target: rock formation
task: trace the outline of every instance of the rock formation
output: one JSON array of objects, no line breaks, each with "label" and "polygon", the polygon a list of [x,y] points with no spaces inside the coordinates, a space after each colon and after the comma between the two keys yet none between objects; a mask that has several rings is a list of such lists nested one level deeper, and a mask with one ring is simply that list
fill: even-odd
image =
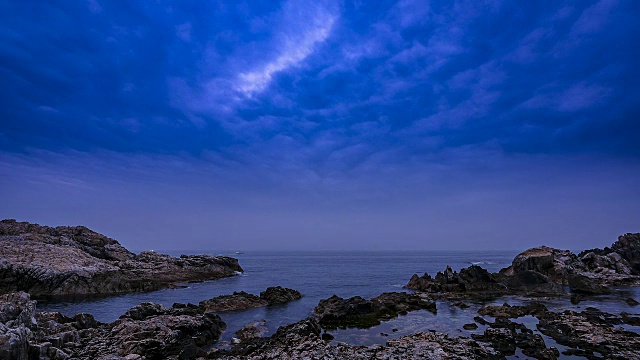
[{"label": "rock formation", "polygon": [[353,327],[366,328],[380,324],[380,320],[387,320],[396,317],[400,314],[405,314],[410,311],[424,309],[436,313],[436,303],[425,300],[415,294],[401,293],[384,293],[379,296],[368,300],[358,296],[347,299],[344,299],[335,295],[327,299],[321,300],[313,311],[318,317],[320,324],[326,327]]},{"label": "rock formation", "polygon": [[586,250],[577,255],[567,250],[561,250],[543,246],[526,250],[515,257],[511,265],[498,273],[490,274],[485,270],[475,265],[461,270],[459,274],[449,267],[443,272],[438,272],[434,279],[426,272],[423,276],[413,275],[405,288],[431,293],[460,294],[476,297],[497,296],[510,294],[531,295],[565,295],[564,286],[568,286],[574,295],[605,294],[610,292],[610,286],[640,284],[640,234],[627,234],[622,236],[610,248]]},{"label": "rock formation", "polygon": [[231,295],[223,295],[202,301],[198,304],[207,311],[218,312],[233,311],[279,304],[281,304],[302,298],[302,294],[295,290],[278,286],[267,288],[265,291],[261,292],[259,297],[243,291],[239,292],[235,292]]},{"label": "rock formation", "polygon": [[322,340],[321,330],[317,319],[309,318],[293,324],[281,327],[277,330],[275,334],[267,338],[258,338],[251,341],[244,341],[228,350],[212,350],[207,357],[214,359],[281,359],[441,359],[445,358],[456,359],[501,359],[505,358],[488,345],[484,345],[470,339],[461,337],[453,338],[441,333],[419,333],[387,341],[387,345],[376,345],[367,347],[359,346],[353,346],[343,343],[333,344]]},{"label": "rock formation", "polygon": [[80,226],[73,227],[61,226],[56,228],[12,220],[1,220],[0,225],[0,292],[4,293],[22,291],[35,295],[69,295],[108,294],[155,290],[175,285],[176,283],[202,281],[231,276],[242,270],[237,260],[230,257],[202,255],[182,256],[177,258],[152,252],[144,252],[137,255],[127,250],[115,240]]}]

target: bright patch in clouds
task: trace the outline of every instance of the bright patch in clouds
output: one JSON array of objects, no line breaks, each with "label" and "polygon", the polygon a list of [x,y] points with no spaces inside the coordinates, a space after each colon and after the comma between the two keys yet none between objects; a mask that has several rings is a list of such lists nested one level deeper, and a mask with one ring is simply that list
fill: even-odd
[{"label": "bright patch in clouds", "polygon": [[[282,35],[283,39],[279,45],[282,49],[280,53],[275,59],[264,64],[259,65],[257,70],[241,73],[238,78],[236,90],[249,97],[256,93],[263,91],[269,84],[274,76],[279,72],[284,71],[304,61],[314,50],[317,44],[324,42],[329,35],[333,27],[336,17],[325,10],[323,9],[312,15],[311,25],[305,28],[302,22],[297,22],[292,26],[287,27],[286,34]],[[307,18],[306,14],[301,14],[295,11],[294,16],[299,16],[303,19]]]}]

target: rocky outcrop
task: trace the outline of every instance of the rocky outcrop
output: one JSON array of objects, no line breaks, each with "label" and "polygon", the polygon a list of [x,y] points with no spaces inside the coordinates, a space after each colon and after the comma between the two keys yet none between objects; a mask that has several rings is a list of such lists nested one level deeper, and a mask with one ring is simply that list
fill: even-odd
[{"label": "rocky outcrop", "polygon": [[28,359],[29,342],[33,337],[32,330],[36,328],[35,311],[35,302],[31,301],[28,294],[22,292],[20,293],[6,294],[0,296],[0,359],[15,359],[17,360]]},{"label": "rocky outcrop", "polygon": [[217,312],[234,311],[279,304],[283,304],[295,300],[302,298],[302,294],[296,290],[277,286],[275,287],[268,287],[265,291],[261,292],[259,297],[243,291],[234,293],[230,295],[223,295],[202,301],[198,304],[207,311]]},{"label": "rocky outcrop", "polygon": [[240,343],[229,350],[212,350],[209,354],[209,358],[214,359],[290,359],[439,359],[447,358],[452,359],[503,359],[503,357],[488,345],[481,344],[470,339],[461,337],[453,338],[441,333],[419,333],[387,341],[387,345],[377,345],[366,347],[348,345],[344,343],[332,344],[321,339],[321,329],[316,319],[309,318],[290,325],[280,327],[273,336]]},{"label": "rocky outcrop", "polygon": [[619,237],[618,240],[612,245],[611,250],[621,256],[621,258],[625,260],[632,270],[635,275],[640,274],[640,233],[628,233]]},{"label": "rocky outcrop", "polygon": [[438,272],[434,279],[426,272],[421,278],[414,274],[405,288],[427,292],[443,292],[476,293],[485,292],[500,293],[506,290],[505,285],[498,283],[493,275],[484,269],[476,265],[469,266],[471,267],[461,269],[459,274],[452,270],[449,265],[444,272]]},{"label": "rocky outcrop", "polygon": [[260,298],[266,301],[271,305],[278,304],[283,304],[294,300],[301,299],[302,295],[299,291],[287,288],[285,288],[278,286],[273,287],[269,287],[264,291],[260,293]]},{"label": "rocky outcrop", "polygon": [[400,314],[405,314],[410,311],[423,309],[436,313],[436,303],[425,300],[415,294],[401,293],[384,293],[379,296],[368,300],[358,296],[347,299],[344,299],[335,295],[327,299],[321,300],[313,311],[318,317],[320,324],[326,327],[352,327],[365,328],[377,325],[383,320],[387,320],[396,317]]},{"label": "rocky outcrop", "polygon": [[242,270],[236,259],[227,257],[203,255],[173,257],[152,252],[144,252],[137,255],[128,251],[115,240],[81,226],[71,227],[65,226],[51,227],[12,220],[1,220],[0,225],[0,292],[4,293],[22,291],[35,295],[68,295],[109,294],[155,290],[171,286],[181,282],[191,282],[208,280],[231,276]]},{"label": "rocky outcrop", "polygon": [[28,294],[20,292],[0,296],[0,359],[48,359],[55,360],[72,358],[85,359],[109,358],[114,359],[126,358],[131,359],[188,359],[206,355],[206,349],[219,338],[226,325],[218,316],[195,305],[174,304],[170,309],[154,303],[143,303],[131,309],[114,322],[109,324],[98,323],[90,314],[79,314],[71,318],[56,312],[35,312],[35,302],[31,300]]},{"label": "rocky outcrop", "polygon": [[208,311],[217,312],[233,311],[251,309],[249,308],[263,307],[269,305],[268,302],[255,295],[242,291],[240,292],[235,292],[230,295],[223,295],[199,302],[199,305]]},{"label": "rocky outcrop", "polygon": [[594,308],[588,308],[581,312],[565,311],[561,313],[547,312],[537,315],[539,320],[538,329],[544,334],[551,337],[560,344],[571,348],[562,352],[566,355],[574,355],[586,357],[590,359],[602,358],[611,359],[635,359],[640,358],[640,335],[635,332],[625,330],[615,325],[634,322],[632,318],[604,313]]}]

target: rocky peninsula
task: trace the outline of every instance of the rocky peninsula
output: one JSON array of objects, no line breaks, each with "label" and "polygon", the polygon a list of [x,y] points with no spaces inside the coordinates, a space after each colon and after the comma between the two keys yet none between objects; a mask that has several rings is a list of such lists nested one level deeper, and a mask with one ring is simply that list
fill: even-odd
[{"label": "rocky peninsula", "polygon": [[127,250],[115,240],[82,226],[64,226],[52,227],[12,220],[1,220],[0,225],[0,293],[23,291],[33,296],[54,295],[77,295],[110,294],[157,290],[186,282],[197,282],[231,276],[243,270],[236,259],[223,256],[195,255],[183,255],[178,258],[149,251],[135,254]]}]

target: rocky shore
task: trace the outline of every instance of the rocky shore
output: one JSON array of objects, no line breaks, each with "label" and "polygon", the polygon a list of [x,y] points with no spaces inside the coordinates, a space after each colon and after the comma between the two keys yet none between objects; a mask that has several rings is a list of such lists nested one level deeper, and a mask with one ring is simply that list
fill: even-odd
[{"label": "rocky shore", "polygon": [[[226,329],[226,325],[217,313],[202,305],[176,303],[169,307],[150,302],[140,304],[130,309],[116,321],[106,324],[96,321],[91,314],[79,314],[69,318],[58,312],[36,312],[36,301],[31,300],[29,294],[21,292],[7,294],[0,295],[0,359],[24,360],[39,359],[61,360],[66,359],[149,359],[191,359],[207,356],[208,347],[220,338],[221,333]],[[299,294],[295,290],[278,287],[269,287],[264,294]],[[241,298],[235,297],[236,309],[241,309],[244,303]],[[282,304],[282,298],[274,300],[266,300],[267,305]],[[214,298],[203,303],[216,303]],[[228,304],[235,302],[229,299]]]},{"label": "rocky shore", "polygon": [[636,285],[640,283],[640,234],[628,234],[621,236],[610,248],[586,250],[577,255],[569,251],[556,249],[545,246],[529,249],[516,256],[511,265],[497,273],[490,273],[478,266],[473,266],[454,272],[450,267],[432,277],[426,273],[421,276],[414,274],[405,288],[433,294],[441,294],[447,297],[461,297],[488,298],[509,295],[544,296],[559,296],[567,294],[566,286],[573,295],[589,295],[610,293],[612,286]]},{"label": "rocky shore", "polygon": [[[223,320],[227,313],[282,304],[302,298],[302,294],[296,290],[275,286],[256,294],[240,291],[203,300],[196,304],[175,303],[170,308],[149,301],[135,306],[110,323],[100,323],[87,313],[69,317],[57,312],[39,312],[31,295],[113,293],[150,290],[186,281],[197,281],[231,275],[241,269],[234,258],[203,256],[185,256],[178,258],[148,252],[137,255],[126,250],[116,241],[82,227],[48,227],[5,220],[0,223],[0,304],[0,359],[100,359],[105,360],[198,359],[505,359],[509,357],[547,359],[575,356],[588,359],[640,359],[640,314],[627,312],[611,313],[589,306],[570,305],[616,291],[616,287],[640,284],[640,234],[624,234],[609,248],[587,250],[577,254],[544,246],[527,250],[516,256],[508,267],[492,274],[476,264],[455,272],[450,266],[435,275],[413,275],[406,286],[411,292],[387,292],[368,299],[357,296],[344,298],[335,295],[319,301],[308,318],[280,327],[270,334],[265,320],[252,321],[235,332],[236,337],[225,347],[213,347],[228,326]],[[360,346],[337,342],[334,335],[343,330],[372,328],[412,312],[432,320],[442,306],[466,313],[464,322],[456,336],[432,330],[398,333],[383,344]],[[569,309],[541,303],[549,299],[562,299]],[[632,297],[621,303],[631,310],[639,304]]]},{"label": "rocky shore", "polygon": [[33,296],[109,294],[156,290],[185,282],[197,282],[231,276],[242,271],[237,259],[221,256],[197,255],[183,255],[178,258],[149,251],[135,254],[127,250],[115,240],[81,226],[70,227],[66,226],[51,227],[12,220],[1,220],[0,225],[0,293],[23,291]]}]

